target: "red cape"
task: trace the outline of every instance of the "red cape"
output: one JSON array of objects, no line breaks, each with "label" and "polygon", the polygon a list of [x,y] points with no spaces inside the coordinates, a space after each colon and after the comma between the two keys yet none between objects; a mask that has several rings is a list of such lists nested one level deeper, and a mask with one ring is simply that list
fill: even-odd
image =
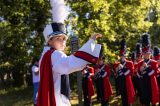
[{"label": "red cape", "polygon": [[106,64],[104,68],[107,73],[107,75],[108,76],[104,77],[104,98],[105,100],[109,100],[109,97],[113,94],[112,87],[111,85],[108,77],[110,76],[110,69]]},{"label": "red cape", "polygon": [[152,95],[152,103],[153,105],[159,102],[159,90],[157,81],[156,76],[150,76],[151,83]]},{"label": "red cape", "polygon": [[91,78],[89,78],[88,81],[88,96],[91,101],[91,98],[94,94],[94,88],[93,83]]},{"label": "red cape", "polygon": [[126,79],[126,87],[128,99],[128,103],[131,104],[134,102],[135,98],[135,92],[134,87],[132,81],[131,76],[134,72],[134,66],[132,61],[126,61],[126,68],[127,68],[131,71],[130,74],[125,77]]},{"label": "red cape", "polygon": [[128,102],[130,104],[134,102],[135,98],[135,93],[133,85],[132,80],[130,75],[127,75],[125,79],[126,79],[126,88],[127,92]]},{"label": "red cape", "polygon": [[[88,77],[88,96],[91,101],[91,98],[94,94],[94,87],[91,76],[89,79]],[[88,71],[93,74],[94,74],[94,69],[91,67],[89,67]],[[93,75],[92,74],[92,76],[93,76]]]},{"label": "red cape", "polygon": [[35,106],[56,106],[56,103],[54,93],[53,75],[52,71],[51,58],[51,54],[55,51],[53,50],[48,50],[44,55],[41,62],[40,69],[40,83],[38,92],[37,105]]},{"label": "red cape", "polygon": [[156,61],[152,60],[150,64],[151,64],[151,68],[155,71],[155,74],[151,75],[150,78],[151,83],[152,95],[152,103],[153,105],[159,102],[159,89],[156,77],[158,70],[158,63]]},{"label": "red cape", "polygon": [[[109,97],[113,94],[112,87],[111,85],[108,77],[110,76],[110,70],[109,66],[105,65],[104,69],[107,73],[107,77],[106,75],[103,79],[103,81],[104,89],[103,87],[104,93],[104,98],[105,100],[109,100]],[[97,71],[99,66],[96,66],[95,68],[94,66],[95,72]]]},{"label": "red cape", "polygon": [[[126,63],[125,67],[129,69],[131,71],[126,77],[125,75],[126,83],[126,87],[127,93],[128,103],[131,104],[134,102],[135,98],[135,92],[132,81],[131,76],[134,72],[134,66],[132,61],[130,61],[126,60]],[[115,70],[117,66],[118,67],[120,63],[118,62],[119,63],[115,63],[113,66],[113,67]]]},{"label": "red cape", "polygon": [[[151,85],[152,99],[152,103],[153,105],[159,102],[159,91],[158,84],[156,79],[156,75],[158,70],[158,65],[156,61],[152,60],[151,59],[150,66],[151,64],[151,69],[155,71],[155,74],[151,75],[150,78]],[[140,70],[141,65],[142,67],[143,61],[142,61],[138,63],[138,70]]]},{"label": "red cape", "polygon": [[104,80],[104,86],[105,84],[104,89],[104,96],[105,100],[109,100],[109,97],[113,94],[112,87],[108,78],[109,77],[105,77]]}]

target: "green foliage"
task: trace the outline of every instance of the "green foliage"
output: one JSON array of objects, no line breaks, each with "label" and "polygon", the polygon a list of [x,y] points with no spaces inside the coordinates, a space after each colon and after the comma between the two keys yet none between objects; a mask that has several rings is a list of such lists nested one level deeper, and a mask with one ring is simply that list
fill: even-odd
[{"label": "green foliage", "polygon": [[[151,1],[153,0],[98,0],[100,1],[94,0],[89,0],[85,1],[81,0],[69,0],[71,1],[67,1],[74,12],[74,15],[76,12],[76,17],[74,21],[76,20],[76,27],[74,27],[75,32],[78,32],[79,37],[84,40],[80,42],[84,43],[87,40],[90,35],[96,32],[102,33],[105,36],[97,42],[103,42],[103,43],[105,50],[105,56],[107,56],[109,60],[112,60],[109,62],[113,62],[116,58],[116,54],[118,54],[119,47],[119,43],[121,39],[125,37],[127,41],[128,49],[130,51],[135,49],[135,45],[139,40],[141,34],[145,32],[149,32],[152,34],[152,38],[155,40],[154,34],[155,35],[159,36],[159,24],[154,25],[154,21],[158,19],[159,19],[159,15],[160,7],[159,0]],[[150,14],[152,9],[154,10],[154,14]],[[148,20],[151,19],[152,17],[152,20]],[[74,24],[75,26],[75,21]],[[158,44],[158,39],[157,42]]]},{"label": "green foliage", "polygon": [[[105,36],[97,41],[97,42],[104,45],[104,54],[108,59],[110,63],[115,61],[117,59],[116,55],[118,54],[119,48],[119,42],[124,36],[127,40],[128,50],[130,51],[135,49],[135,45],[139,40],[141,34],[148,31],[151,35],[152,41],[153,46],[157,45],[160,46],[159,42],[160,38],[159,34],[160,32],[160,0],[66,0],[72,10],[69,18],[67,22],[71,27],[75,35],[79,36],[81,44],[85,43],[88,39],[93,33],[101,33]],[[49,11],[51,7],[48,0],[0,0],[0,73],[13,72],[14,76],[14,80],[20,80],[23,75],[27,73],[27,70],[31,70],[29,66],[34,56],[35,57],[39,57],[44,43],[44,39],[42,34],[43,28],[45,24],[51,22],[51,14]],[[68,47],[67,50],[71,50]]]},{"label": "green foliage", "polygon": [[1,8],[0,15],[1,18],[0,23],[0,31],[1,29],[0,36],[0,50],[1,48],[0,54],[1,58],[0,59],[0,67],[1,73],[4,72],[8,71],[13,73],[13,76],[15,83],[19,82],[21,84],[23,80],[21,80],[23,75],[27,73],[28,70],[31,70],[29,66],[34,56],[35,57],[39,57],[42,50],[43,42],[44,42],[42,34],[43,28],[43,27],[47,21],[50,17],[50,15],[49,10],[50,6],[48,1],[38,0],[9,0],[1,0],[0,3]]}]

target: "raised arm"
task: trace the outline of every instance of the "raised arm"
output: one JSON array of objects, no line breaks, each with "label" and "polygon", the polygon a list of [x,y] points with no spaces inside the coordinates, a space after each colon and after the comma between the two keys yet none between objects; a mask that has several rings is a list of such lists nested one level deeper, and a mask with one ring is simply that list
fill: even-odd
[{"label": "raised arm", "polygon": [[69,56],[65,56],[67,55],[60,51],[58,51],[56,50],[52,55],[52,62],[53,68],[52,66],[53,71],[54,71],[60,74],[69,74],[76,71],[80,71],[80,70],[84,69],[85,66],[90,63],[96,63],[97,59],[98,61],[100,51],[101,49],[101,45],[94,43],[96,42],[92,39],[90,39],[87,43],[82,46],[75,54]]}]

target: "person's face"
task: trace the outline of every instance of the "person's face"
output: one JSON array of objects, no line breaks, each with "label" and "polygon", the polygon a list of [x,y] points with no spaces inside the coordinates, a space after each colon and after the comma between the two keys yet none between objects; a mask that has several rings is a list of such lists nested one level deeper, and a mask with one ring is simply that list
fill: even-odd
[{"label": "person's face", "polygon": [[99,63],[101,65],[104,63],[103,60],[100,60]]},{"label": "person's face", "polygon": [[140,57],[137,58],[137,61],[143,60],[142,59],[141,55]]},{"label": "person's face", "polygon": [[50,43],[48,44],[57,50],[59,50],[64,51],[64,50],[66,46],[66,42],[67,40],[65,36],[58,36],[51,38],[48,43]]},{"label": "person's face", "polygon": [[35,64],[38,65],[40,63],[37,61],[35,61]]},{"label": "person's face", "polygon": [[138,61],[142,60],[142,55],[138,56],[137,56],[136,60]]},{"label": "person's face", "polygon": [[143,53],[143,58],[146,59],[150,59],[151,55],[150,53]]},{"label": "person's face", "polygon": [[125,56],[120,56],[120,60],[123,61],[125,61]]}]

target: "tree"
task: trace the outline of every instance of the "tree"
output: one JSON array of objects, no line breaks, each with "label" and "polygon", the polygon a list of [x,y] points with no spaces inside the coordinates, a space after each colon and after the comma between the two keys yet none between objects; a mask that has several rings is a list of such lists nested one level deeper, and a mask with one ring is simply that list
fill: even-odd
[{"label": "tree", "polygon": [[83,41],[81,40],[82,43],[85,42],[90,35],[91,34],[95,32],[99,32],[103,34],[104,36],[105,37],[98,42],[103,42],[104,47],[105,51],[105,57],[106,55],[109,59],[111,63],[115,60],[118,49],[119,51],[118,45],[119,47],[119,42],[124,36],[127,41],[128,46],[128,50],[134,50],[135,46],[135,45],[139,40],[141,34],[145,32],[149,32],[150,29],[153,24],[153,22],[147,21],[148,15],[150,9],[153,5],[157,8],[159,8],[160,7],[152,3],[152,1],[147,0],[99,0],[101,1],[93,0],[89,0],[85,1],[81,0],[69,0],[68,2],[72,10],[74,11],[71,16],[73,18],[77,21],[72,24],[74,31],[76,32]]},{"label": "tree", "polygon": [[151,35],[152,39],[152,46],[160,46],[159,39],[160,41],[160,0],[154,0],[149,2],[151,2],[150,12],[149,10],[149,12],[148,21],[153,22],[153,24],[150,28],[149,32],[152,36]]},{"label": "tree", "polygon": [[1,73],[4,72],[4,73],[9,72],[13,74],[13,79],[15,83],[15,85],[21,85],[23,82],[24,77],[28,71],[29,70],[29,65],[31,64],[32,58],[36,56],[39,57],[42,50],[43,42],[44,42],[42,34],[44,24],[48,22],[50,15],[49,10],[50,6],[48,1],[38,0],[40,1],[20,0],[1,0],[0,3],[0,18],[1,16],[0,28],[1,32],[0,33],[0,50],[1,48],[0,54],[1,58],[0,59],[1,62],[0,67]]},{"label": "tree", "polygon": [[[159,42],[160,38],[159,34],[160,32],[160,0],[98,0],[86,0],[88,1],[80,0],[66,0],[71,9],[71,13],[69,19],[66,21],[72,31],[75,35],[79,35],[80,43],[81,44],[85,43],[88,39],[90,35],[96,32],[102,33],[105,36],[97,42],[104,44],[104,54],[108,59],[110,63],[114,62],[116,60],[119,48],[119,41],[124,37],[126,38],[128,46],[128,51],[134,50],[136,44],[139,40],[141,34],[148,31],[151,35],[153,46],[156,45],[160,46]],[[50,4],[48,0],[0,0],[0,62],[0,76],[3,81],[3,75],[7,73],[12,73],[15,84],[22,84],[22,80],[27,73],[30,68],[32,58],[36,56],[39,57],[43,47],[44,43],[44,39],[42,33],[44,25],[51,22],[51,14],[49,11],[51,8]],[[71,48],[66,48],[69,50]]]}]

